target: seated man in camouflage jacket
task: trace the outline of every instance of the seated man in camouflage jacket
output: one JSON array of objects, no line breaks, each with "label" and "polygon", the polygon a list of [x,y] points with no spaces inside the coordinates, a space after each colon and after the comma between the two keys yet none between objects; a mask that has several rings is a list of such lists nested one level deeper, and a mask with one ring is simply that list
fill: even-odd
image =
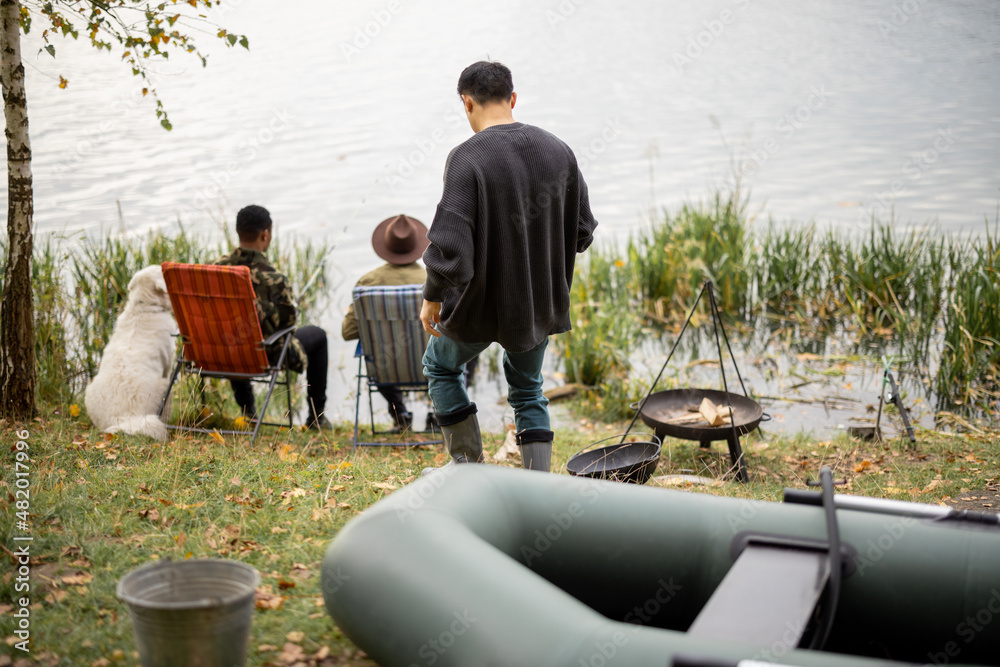
[{"label": "seated man in camouflage jacket", "polygon": [[[237,216],[236,229],[240,244],[230,255],[220,258],[214,264],[249,266],[256,299],[256,309],[262,332],[265,338],[277,331],[295,324],[297,310],[288,278],[269,265],[265,254],[272,240],[272,222],[269,212],[261,206],[251,205],[240,210]],[[323,414],[325,408],[328,358],[327,338],[324,329],[309,325],[296,330],[286,353],[285,366],[293,372],[300,373],[305,369],[307,382],[308,414],[307,426],[316,430],[330,426]],[[235,399],[245,416],[252,417],[256,412],[251,382],[231,379]],[[282,346],[276,343],[267,350],[268,358],[272,364],[276,363]]]}]

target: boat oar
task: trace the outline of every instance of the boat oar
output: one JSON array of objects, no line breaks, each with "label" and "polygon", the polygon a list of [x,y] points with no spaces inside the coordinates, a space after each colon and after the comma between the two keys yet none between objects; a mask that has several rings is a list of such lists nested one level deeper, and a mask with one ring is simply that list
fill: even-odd
[{"label": "boat oar", "polygon": [[[1000,526],[1000,515],[969,510],[959,510],[951,508],[905,501],[838,494],[834,498],[834,503],[838,509],[841,509],[933,520],[961,520]],[[822,497],[820,493],[798,489],[785,488],[784,493],[784,502],[822,506]]]}]

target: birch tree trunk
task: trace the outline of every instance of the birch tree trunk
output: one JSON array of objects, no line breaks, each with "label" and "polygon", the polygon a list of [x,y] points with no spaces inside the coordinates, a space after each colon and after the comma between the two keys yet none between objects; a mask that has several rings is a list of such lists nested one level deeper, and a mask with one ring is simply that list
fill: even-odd
[{"label": "birch tree trunk", "polygon": [[35,340],[31,278],[33,207],[31,160],[24,72],[20,50],[20,0],[0,0],[0,76],[4,105],[8,174],[8,238],[3,295],[0,307],[0,416],[12,420],[25,420],[35,415]]}]

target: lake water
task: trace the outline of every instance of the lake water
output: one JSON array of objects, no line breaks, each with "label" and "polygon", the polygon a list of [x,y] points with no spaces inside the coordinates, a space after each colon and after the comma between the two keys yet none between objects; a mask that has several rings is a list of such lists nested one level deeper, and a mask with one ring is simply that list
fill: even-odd
[{"label": "lake water", "polygon": [[[851,0],[835,3],[800,3],[787,0],[555,0],[482,3],[363,0],[348,2],[234,0],[223,5],[212,18],[250,39],[251,50],[220,48],[210,31],[199,42],[210,54],[208,67],[176,56],[153,75],[175,129],[165,133],[117,53],[98,53],[85,44],[56,40],[58,59],[41,52],[38,31],[23,40],[34,159],[36,232],[65,235],[126,233],[183,225],[210,234],[231,223],[239,207],[253,201],[271,209],[281,238],[323,239],[336,245],[330,264],[335,306],[322,317],[333,344],[332,409],[348,417],[354,349],[336,336],[353,281],[379,263],[368,242],[377,222],[402,211],[430,223],[440,192],[443,163],[450,148],[470,136],[453,87],[463,66],[491,57],[511,66],[519,95],[515,118],[554,131],[577,152],[590,187],[600,243],[622,240],[649,218],[650,211],[699,199],[741,172],[763,217],[859,229],[872,213],[908,226],[935,220],[941,229],[977,233],[995,216],[1000,195],[1000,4],[992,0]],[[60,74],[70,81],[66,90],[57,87]]]}]

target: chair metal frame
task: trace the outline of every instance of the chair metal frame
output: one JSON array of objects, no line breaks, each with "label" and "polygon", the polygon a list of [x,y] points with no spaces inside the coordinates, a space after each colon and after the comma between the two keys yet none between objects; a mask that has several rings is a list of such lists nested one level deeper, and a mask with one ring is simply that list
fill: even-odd
[{"label": "chair metal frame", "polygon": [[[283,328],[264,339],[256,314],[255,295],[247,266],[194,265],[163,262],[163,267],[169,295],[172,303],[183,343],[160,407],[161,416],[178,377],[185,373],[207,378],[241,380],[268,385],[267,393],[258,413],[262,417],[248,420],[254,425],[253,431],[232,429],[210,429],[194,426],[167,424],[168,429],[181,431],[233,435],[250,435],[250,444],[254,442],[262,425],[293,428],[293,414],[291,398],[291,372],[283,366],[295,327]],[[196,267],[209,267],[212,272],[232,273],[249,288],[249,311],[254,314],[243,323],[245,333],[249,334],[247,346],[259,351],[258,359],[261,370],[255,373],[244,373],[209,367],[186,357],[198,342],[188,329],[183,301],[193,295],[179,294],[171,289],[170,271],[179,268],[190,269]],[[286,389],[288,423],[263,420],[276,386],[282,386]],[[281,342],[281,350],[276,364],[270,364],[265,351],[269,346]],[[197,296],[204,298],[214,298],[214,294],[208,293]],[[284,380],[278,379],[284,369]]]},{"label": "chair metal frame", "polygon": [[[425,347],[429,336],[423,329],[419,321],[419,310],[422,303],[422,286],[418,285],[354,287],[352,296],[359,327],[359,340],[355,353],[358,363],[354,434],[353,441],[354,448],[383,446],[400,447],[440,444],[444,440],[420,440],[360,441],[360,405],[362,393],[362,380],[366,381],[372,437],[396,434],[392,431],[378,431],[375,421],[372,394],[378,392],[379,387],[389,386],[399,388],[405,393],[426,393],[429,389],[426,378],[421,382],[409,380],[399,381],[380,381],[379,367],[381,358],[373,351],[377,346],[372,330],[373,320],[368,312],[365,296],[383,296],[398,295],[404,297],[413,296],[413,301],[404,309],[411,317],[393,320],[409,324],[393,327],[393,340],[402,341],[413,352],[422,352],[422,348],[417,347],[417,340]],[[413,434],[440,433],[433,430],[409,431]]]}]

